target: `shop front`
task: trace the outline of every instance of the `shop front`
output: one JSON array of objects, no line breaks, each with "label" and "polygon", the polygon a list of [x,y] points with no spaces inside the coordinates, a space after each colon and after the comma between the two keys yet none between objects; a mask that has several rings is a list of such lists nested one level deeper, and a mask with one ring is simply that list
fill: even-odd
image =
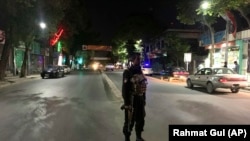
[{"label": "shop front", "polygon": [[14,48],[15,52],[14,50],[14,54],[15,56],[14,57],[15,61],[14,59],[16,68],[16,73],[19,74],[20,73],[23,62],[25,49],[21,48]]},{"label": "shop front", "polygon": [[[214,60],[214,67],[223,67],[224,65],[225,60],[227,60],[228,64],[228,68],[234,68],[234,61],[240,62],[240,56],[239,58],[240,52],[241,47],[234,42],[236,41],[232,41],[228,43],[228,47],[227,48],[226,43],[219,43],[215,44]],[[205,66],[208,67],[209,67],[210,61],[210,52],[207,58],[206,57]],[[208,46],[207,49],[209,49],[212,47]],[[227,53],[227,57],[226,59],[226,55]]]}]

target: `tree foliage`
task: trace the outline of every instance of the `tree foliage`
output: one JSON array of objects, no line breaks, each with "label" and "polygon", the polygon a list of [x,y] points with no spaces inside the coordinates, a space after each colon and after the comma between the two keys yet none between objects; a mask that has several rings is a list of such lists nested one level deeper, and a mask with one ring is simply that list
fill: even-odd
[{"label": "tree foliage", "polygon": [[174,34],[168,34],[164,39],[164,40],[166,44],[166,49],[165,49],[167,52],[169,58],[174,61],[175,65],[178,66],[183,65],[184,59],[184,53],[186,53],[190,51],[190,45],[189,45]]},{"label": "tree foliage", "polygon": [[[181,23],[188,24],[193,24],[197,22],[202,23],[200,24],[206,25],[210,33],[212,48],[211,50],[210,48],[210,64],[211,68],[213,66],[213,62],[214,44],[214,27],[212,26],[215,22],[216,24],[216,19],[219,17],[216,15],[208,14],[210,13],[205,10],[200,8],[202,3],[201,2],[203,1],[191,0],[187,0],[189,1],[183,0],[182,0],[177,4],[177,8],[178,14],[177,18]],[[204,10],[202,14],[201,15],[199,10]]]},{"label": "tree foliage", "polygon": [[13,47],[14,46],[18,46],[19,41],[24,41],[26,46],[24,58],[22,68],[21,75],[23,78],[26,74],[27,58],[27,52],[31,43],[37,34],[39,34],[39,22],[44,21],[49,29],[47,33],[55,33],[60,25],[59,24],[65,16],[65,12],[68,12],[70,7],[73,2],[65,0],[45,0],[41,1],[35,0],[11,0],[13,1],[5,0],[1,0],[0,3],[1,6],[0,21],[4,21],[0,24],[0,28],[4,30],[6,35],[6,43],[5,43],[0,63],[0,79],[3,79],[5,72],[9,54]]},{"label": "tree foliage", "polygon": [[210,2],[210,4],[209,8],[205,10],[200,7],[197,10],[198,14],[214,16],[220,17],[219,16],[223,17],[225,16],[227,11],[238,11],[247,22],[249,27],[250,27],[250,20],[248,16],[250,13],[249,7],[250,5],[250,1],[248,0],[214,0]]},{"label": "tree foliage", "polygon": [[[248,5],[250,1],[248,0],[215,0],[211,1],[207,1],[209,2],[209,7],[205,10],[200,7],[197,8],[198,14],[200,13],[204,15],[209,14],[211,17],[212,15],[219,16],[224,15],[227,10],[236,10],[240,8],[244,8],[244,7],[248,6]],[[201,2],[200,4],[202,4]]]},{"label": "tree foliage", "polygon": [[[115,36],[114,35],[113,43],[115,44],[114,49],[115,50],[119,50],[120,47],[124,47],[125,47],[128,54],[127,56],[129,56],[134,52],[136,51],[135,45],[135,41],[142,39],[142,40],[151,38],[159,34],[163,30],[159,25],[156,20],[157,19],[154,19],[152,15],[145,13],[141,13],[137,14],[129,15],[127,18],[121,25],[118,29]],[[127,44],[124,46],[123,45],[124,42]],[[121,43],[119,46],[118,43]]]},{"label": "tree foliage", "polygon": [[[198,22],[206,25],[209,26],[215,23],[216,23],[217,16],[210,16],[206,13],[200,14],[197,12],[197,9],[199,9],[201,3],[197,2],[197,0],[180,0],[178,4],[177,5],[177,21],[178,19],[181,23],[189,25],[193,25]],[[203,12],[206,12],[206,10],[203,10]]]},{"label": "tree foliage", "polygon": [[114,56],[116,59],[116,61],[120,61],[124,62],[122,61],[126,60],[128,54],[126,48],[126,42],[125,42],[121,40],[116,40],[115,42],[114,40],[112,52]]},{"label": "tree foliage", "polygon": [[[18,34],[20,34],[24,35],[22,39],[18,39],[25,42],[25,46],[26,48],[25,50],[23,62],[21,70],[20,77],[25,77],[27,72],[26,73],[27,64],[28,52],[30,45],[33,41],[37,33],[39,28],[38,25],[41,20],[45,20],[47,25],[52,32],[55,31],[55,33],[58,29],[58,25],[59,21],[63,18],[64,14],[64,10],[68,9],[69,4],[67,1],[63,0],[46,0],[42,1],[35,1],[32,3],[28,3],[30,4],[22,7],[21,8],[23,9],[21,9],[23,13],[21,13],[22,16],[17,17],[18,21],[22,23],[18,25],[26,26],[26,28],[21,28],[19,29],[24,29],[22,33],[22,31],[18,30]],[[21,34],[24,32],[28,32],[25,34]]]}]

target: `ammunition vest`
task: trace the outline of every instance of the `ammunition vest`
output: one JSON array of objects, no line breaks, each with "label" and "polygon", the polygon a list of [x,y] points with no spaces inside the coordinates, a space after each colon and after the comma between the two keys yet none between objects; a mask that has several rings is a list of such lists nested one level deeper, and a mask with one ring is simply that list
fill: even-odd
[{"label": "ammunition vest", "polygon": [[146,91],[148,82],[147,84],[147,80],[143,74],[134,74],[130,80],[132,84],[132,91],[133,95],[143,96],[143,95]]}]

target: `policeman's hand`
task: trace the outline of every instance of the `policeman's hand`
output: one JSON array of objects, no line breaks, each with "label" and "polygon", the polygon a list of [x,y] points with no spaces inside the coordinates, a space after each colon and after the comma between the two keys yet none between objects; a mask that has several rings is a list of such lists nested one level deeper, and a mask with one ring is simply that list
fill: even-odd
[{"label": "policeman's hand", "polygon": [[125,109],[132,109],[132,106],[130,105],[125,105]]},{"label": "policeman's hand", "polygon": [[122,105],[121,108],[122,110],[127,109],[131,109],[133,107],[130,105]]},{"label": "policeman's hand", "polygon": [[121,105],[120,109],[123,110],[125,109],[125,105],[123,105],[125,104]]}]

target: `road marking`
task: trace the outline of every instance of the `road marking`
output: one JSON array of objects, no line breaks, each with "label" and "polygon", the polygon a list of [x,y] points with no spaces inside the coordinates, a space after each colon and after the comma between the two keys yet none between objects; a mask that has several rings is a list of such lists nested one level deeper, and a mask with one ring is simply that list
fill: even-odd
[{"label": "road marking", "polygon": [[106,80],[111,89],[111,90],[115,95],[117,98],[121,98],[122,95],[121,92],[115,85],[108,76],[104,73],[102,73],[102,75]]}]

